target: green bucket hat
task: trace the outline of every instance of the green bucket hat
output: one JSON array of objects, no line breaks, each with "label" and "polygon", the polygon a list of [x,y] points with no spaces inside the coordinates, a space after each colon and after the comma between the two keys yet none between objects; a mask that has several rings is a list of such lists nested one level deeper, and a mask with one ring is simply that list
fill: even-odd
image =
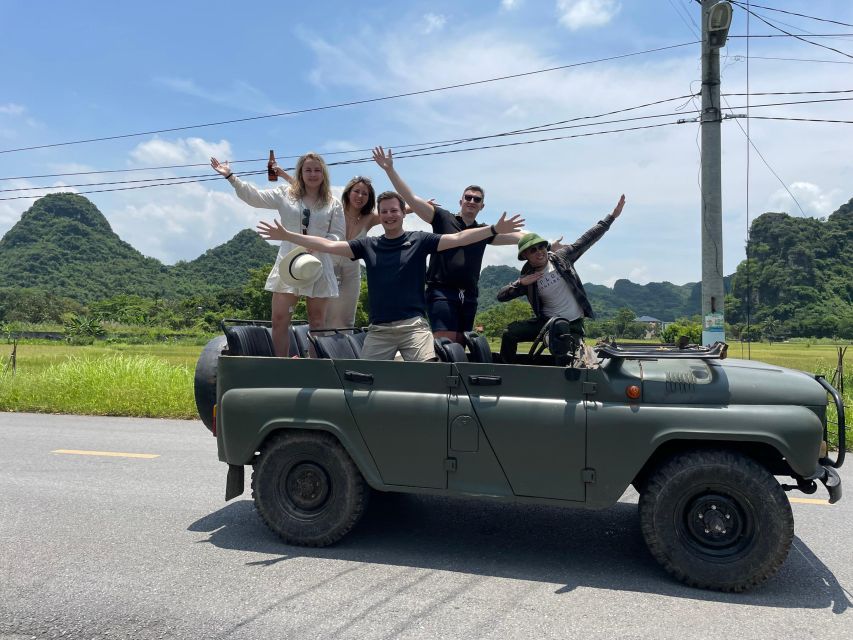
[{"label": "green bucket hat", "polygon": [[535,233],[527,233],[518,241],[518,260],[524,261],[523,253],[528,249],[537,245],[543,244],[548,245],[548,241]]}]

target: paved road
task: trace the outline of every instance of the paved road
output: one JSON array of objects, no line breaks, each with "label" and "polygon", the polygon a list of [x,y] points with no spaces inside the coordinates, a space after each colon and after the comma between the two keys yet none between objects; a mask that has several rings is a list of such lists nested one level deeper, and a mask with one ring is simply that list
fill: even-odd
[{"label": "paved road", "polygon": [[[216,460],[215,441],[198,422],[0,413],[0,638],[299,638],[371,639],[414,638],[739,638],[853,638],[853,541],[851,537],[853,472],[842,468],[848,498],[835,505],[794,502],[797,538],[788,560],[773,581],[745,595],[730,595],[691,589],[671,580],[647,554],[638,528],[634,493],[606,512],[590,512],[413,496],[380,496],[357,528],[336,547],[316,550],[285,546],[261,524],[247,496],[223,503],[225,467]],[[154,454],[151,458],[107,457],[54,452],[59,449]]]}]

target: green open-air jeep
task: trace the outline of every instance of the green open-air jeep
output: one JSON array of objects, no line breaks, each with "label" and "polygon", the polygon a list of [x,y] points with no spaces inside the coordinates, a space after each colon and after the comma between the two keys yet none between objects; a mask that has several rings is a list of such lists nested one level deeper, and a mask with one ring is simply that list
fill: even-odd
[{"label": "green open-air jeep", "polygon": [[[306,353],[310,341],[314,357],[275,358],[268,328],[259,324],[226,326],[226,335],[207,344],[196,370],[196,396],[201,418],[217,438],[219,459],[228,464],[226,501],[244,492],[244,465],[253,465],[252,490],[259,515],[289,544],[319,546],[335,543],[359,521],[371,491],[441,494],[596,509],[612,506],[631,484],[638,490],[641,531],[652,554],[672,575],[693,586],[730,591],[746,590],[772,576],[786,558],[793,538],[793,516],[785,491],[794,489],[813,494],[820,480],[834,503],[842,497],[838,468],[845,456],[844,408],[837,392],[823,378],[765,363],[725,358],[725,344],[709,348],[598,345],[594,361],[555,364],[553,356],[537,352],[519,356],[520,364],[496,364],[485,340],[472,333],[468,346],[437,344],[441,362],[368,361],[359,358],[363,334],[339,331],[311,336],[306,326],[292,328],[292,349]],[[827,453],[829,399],[834,406],[839,446],[834,461]],[[781,485],[774,476],[789,476],[794,483]]]}]

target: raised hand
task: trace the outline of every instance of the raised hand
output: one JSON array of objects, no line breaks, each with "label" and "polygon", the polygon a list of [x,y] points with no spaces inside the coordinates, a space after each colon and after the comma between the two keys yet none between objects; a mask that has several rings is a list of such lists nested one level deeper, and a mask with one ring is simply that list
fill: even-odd
[{"label": "raised hand", "polygon": [[561,236],[551,243],[549,250],[553,252],[553,251],[557,251],[565,247],[567,245],[562,244],[563,236]]},{"label": "raised hand", "polygon": [[535,271],[537,272],[520,277],[518,281],[520,285],[525,286],[532,284],[538,280],[545,275],[545,271]]},{"label": "raised hand", "polygon": [[386,154],[382,146],[374,147],[373,154],[373,158],[377,165],[386,172],[393,169],[393,156],[391,148]]},{"label": "raised hand", "polygon": [[272,168],[276,175],[281,178],[285,180],[289,184],[293,184],[293,178],[283,169],[276,163],[273,163]]},{"label": "raised hand", "polygon": [[213,169],[222,176],[226,176],[232,173],[229,162],[220,163],[215,157],[210,157],[210,163]]},{"label": "raised hand", "polygon": [[265,221],[260,221],[256,228],[257,232],[263,239],[270,240],[283,240],[287,239],[288,231],[284,229],[277,219],[275,219],[273,225]]},{"label": "raised hand", "polygon": [[495,231],[499,234],[506,234],[521,230],[525,221],[519,214],[517,214],[506,220],[506,211],[501,216],[497,223],[494,224]]},{"label": "raised hand", "polygon": [[621,213],[626,201],[624,194],[622,194],[619,201],[613,211],[611,215],[614,218],[618,218]]}]

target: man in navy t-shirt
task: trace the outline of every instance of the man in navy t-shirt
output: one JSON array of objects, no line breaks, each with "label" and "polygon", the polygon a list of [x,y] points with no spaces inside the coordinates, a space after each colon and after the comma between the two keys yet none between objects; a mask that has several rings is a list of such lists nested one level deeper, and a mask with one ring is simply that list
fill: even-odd
[{"label": "man in navy t-shirt", "polygon": [[[486,245],[516,245],[522,235],[521,231],[483,239],[475,243],[431,257],[426,280],[427,286],[426,295],[428,315],[434,336],[438,338],[445,337],[464,345],[464,332],[472,330],[477,309],[478,295],[478,282]],[[382,147],[376,147],[373,153],[374,161],[385,171],[395,188],[419,217],[432,226],[433,232],[437,234],[451,234],[485,225],[476,221],[476,216],[484,207],[484,191],[481,186],[471,185],[466,188],[459,202],[461,211],[456,215],[415,195],[394,169],[391,149],[386,154]]]},{"label": "man in navy t-shirt", "polygon": [[261,221],[258,226],[259,235],[270,240],[286,240],[313,250],[364,260],[367,274],[370,324],[362,352],[363,359],[391,360],[399,350],[404,360],[434,360],[433,336],[426,318],[426,301],[424,288],[428,255],[481,242],[498,235],[517,232],[525,221],[516,215],[509,219],[503,214],[498,222],[489,227],[482,225],[457,233],[442,235],[424,232],[403,230],[405,200],[396,192],[385,192],[376,197],[379,217],[385,233],[381,236],[366,237],[346,242],[288,232],[276,219],[273,224]]}]

